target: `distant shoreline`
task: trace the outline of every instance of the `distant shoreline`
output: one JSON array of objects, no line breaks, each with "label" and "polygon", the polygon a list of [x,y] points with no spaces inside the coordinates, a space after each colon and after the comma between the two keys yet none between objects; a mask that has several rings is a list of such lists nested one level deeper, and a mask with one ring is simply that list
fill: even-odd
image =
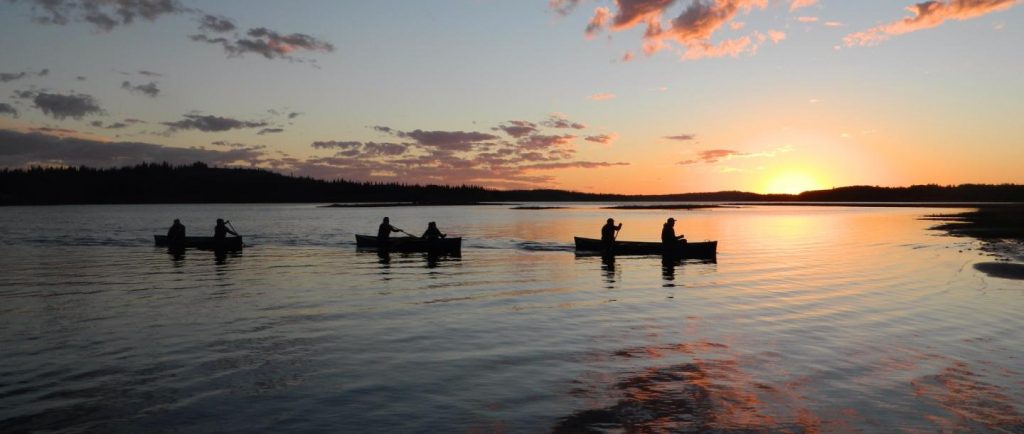
[{"label": "distant shoreline", "polygon": [[621,210],[687,210],[709,208],[716,208],[731,207],[726,205],[712,204],[656,204],[654,205],[621,205],[602,207],[602,209]]},{"label": "distant shoreline", "polygon": [[290,176],[264,169],[213,167],[200,163],[182,166],[150,163],[117,168],[59,167],[19,169],[0,169],[0,205],[101,204],[242,203],[298,203],[375,204],[362,206],[473,206],[533,202],[585,202],[635,206],[624,209],[655,209],[655,205],[672,205],[674,209],[686,209],[676,204],[810,206],[902,206],[965,207],[993,203],[1024,202],[1024,185],[1007,184],[915,185],[904,187],[851,186],[789,194],[763,194],[739,191],[637,195],[597,193],[550,189],[499,190],[471,185],[427,185],[392,182],[349,181],[344,179],[328,180]]},{"label": "distant shoreline", "polygon": [[513,203],[479,202],[370,202],[366,203],[336,203],[319,206],[321,208],[365,208],[388,207],[399,207],[408,206],[412,207],[431,206],[498,206],[517,205]]}]

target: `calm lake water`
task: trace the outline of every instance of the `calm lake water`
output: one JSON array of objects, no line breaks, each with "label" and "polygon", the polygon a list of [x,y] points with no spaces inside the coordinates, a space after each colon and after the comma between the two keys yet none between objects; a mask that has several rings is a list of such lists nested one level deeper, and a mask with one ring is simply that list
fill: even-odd
[{"label": "calm lake water", "polygon": [[[923,215],[956,211],[930,208],[754,207],[686,211],[598,209],[600,205],[572,204],[562,210],[510,210],[509,206],[328,209],[307,205],[70,206],[1,208],[0,224],[0,432],[674,432],[678,431],[899,432],[1023,432],[1024,422],[1024,281],[993,278],[974,270],[973,263],[993,260],[979,252],[979,242],[929,230]],[[718,262],[663,263],[659,257],[624,257],[607,264],[598,257],[575,257],[572,235],[595,236],[608,216],[624,222],[621,239],[658,240],[662,221],[671,215],[678,219],[677,230],[692,240],[719,239]],[[384,257],[355,250],[354,233],[373,233],[384,214],[397,226],[418,233],[433,219],[446,233],[465,237],[462,257],[434,260],[415,254]],[[190,250],[178,257],[152,246],[152,234],[162,233],[177,216],[194,236],[211,234],[216,217],[230,218],[251,246],[234,255]]]}]

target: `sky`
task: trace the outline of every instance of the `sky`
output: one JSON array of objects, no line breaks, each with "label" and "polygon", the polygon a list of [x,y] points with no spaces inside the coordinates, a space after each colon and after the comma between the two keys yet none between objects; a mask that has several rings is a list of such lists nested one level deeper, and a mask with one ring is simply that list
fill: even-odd
[{"label": "sky", "polygon": [[1024,183],[1024,55],[1024,11],[1019,0],[633,0],[266,1],[262,0],[0,0],[0,167],[67,166],[115,167],[147,161],[265,168],[287,174],[323,178],[431,184],[470,184],[502,189],[553,188],[590,192],[653,194],[734,190],[784,194],[851,185],[905,186],[915,184]]}]

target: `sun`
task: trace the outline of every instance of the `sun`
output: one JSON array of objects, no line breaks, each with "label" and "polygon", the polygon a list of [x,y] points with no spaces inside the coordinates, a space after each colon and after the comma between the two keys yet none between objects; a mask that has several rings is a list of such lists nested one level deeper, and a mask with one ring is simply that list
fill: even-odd
[{"label": "sun", "polygon": [[798,194],[805,191],[816,190],[823,189],[822,184],[813,177],[802,172],[792,171],[781,173],[768,180],[761,191],[768,193]]}]

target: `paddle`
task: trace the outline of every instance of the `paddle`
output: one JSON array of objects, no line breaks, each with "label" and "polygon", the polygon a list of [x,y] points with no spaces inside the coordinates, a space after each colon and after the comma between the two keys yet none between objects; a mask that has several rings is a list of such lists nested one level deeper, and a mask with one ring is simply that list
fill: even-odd
[{"label": "paddle", "polygon": [[239,237],[241,236],[238,232],[234,227],[230,221],[228,220],[229,221],[225,221],[225,224],[236,234],[234,235]]},{"label": "paddle", "polygon": [[409,233],[401,229],[395,228],[393,229],[395,229],[402,233],[406,234],[408,236],[415,238],[421,238],[417,236]]}]

